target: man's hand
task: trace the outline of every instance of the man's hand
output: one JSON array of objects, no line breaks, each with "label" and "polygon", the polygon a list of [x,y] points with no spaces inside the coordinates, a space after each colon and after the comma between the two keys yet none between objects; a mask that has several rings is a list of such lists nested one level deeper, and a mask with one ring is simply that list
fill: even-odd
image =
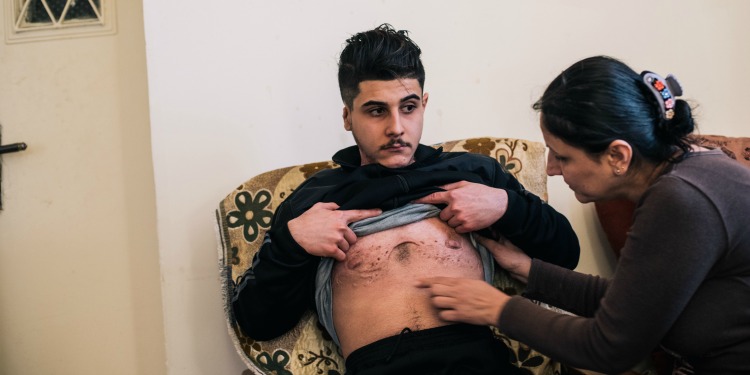
[{"label": "man's hand", "polygon": [[466,233],[486,228],[501,218],[506,213],[508,202],[508,196],[505,190],[465,181],[443,185],[444,192],[436,192],[414,201],[415,203],[436,204],[444,204],[448,205],[440,212],[440,218],[459,233]]},{"label": "man's hand", "polygon": [[296,218],[289,221],[288,226],[290,232],[295,241],[311,255],[334,258],[339,261],[344,261],[346,251],[357,241],[357,237],[347,224],[378,215],[383,211],[379,209],[351,210],[342,211],[336,210],[340,207],[335,203],[328,203],[318,202],[304,213]]},{"label": "man's hand", "polygon": [[501,312],[510,297],[486,282],[482,280],[446,277],[432,277],[419,280],[417,287],[427,289],[432,303],[438,310],[438,315],[441,319],[452,322],[460,322],[478,325],[490,325],[497,326]]},{"label": "man's hand", "polygon": [[513,277],[522,282],[527,283],[531,265],[531,258],[519,248],[503,237],[499,236],[498,240],[492,240],[475,234],[477,241],[490,251],[498,264],[504,269],[510,272]]}]

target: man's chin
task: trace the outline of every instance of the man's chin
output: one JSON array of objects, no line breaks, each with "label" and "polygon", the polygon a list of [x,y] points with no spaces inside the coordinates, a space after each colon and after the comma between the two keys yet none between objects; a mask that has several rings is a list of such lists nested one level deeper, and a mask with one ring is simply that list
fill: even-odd
[{"label": "man's chin", "polygon": [[383,166],[387,168],[400,168],[405,167],[413,163],[413,157],[390,157],[392,158],[387,158],[379,160],[378,163]]}]

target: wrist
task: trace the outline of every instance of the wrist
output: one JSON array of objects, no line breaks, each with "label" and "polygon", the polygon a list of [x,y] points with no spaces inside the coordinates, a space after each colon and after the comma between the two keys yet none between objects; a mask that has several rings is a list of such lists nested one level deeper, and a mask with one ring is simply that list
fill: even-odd
[{"label": "wrist", "polygon": [[494,315],[488,324],[494,326],[499,327],[500,323],[500,318],[507,304],[511,297],[500,291],[498,301]]},{"label": "wrist", "polygon": [[523,261],[516,267],[512,273],[515,278],[520,281],[524,283],[528,283],[528,278],[531,266],[531,259],[529,258]]}]

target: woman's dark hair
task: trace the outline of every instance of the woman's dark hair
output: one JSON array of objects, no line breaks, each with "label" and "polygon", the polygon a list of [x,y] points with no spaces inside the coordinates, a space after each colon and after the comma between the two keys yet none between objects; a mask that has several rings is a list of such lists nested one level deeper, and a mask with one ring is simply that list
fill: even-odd
[{"label": "woman's dark hair", "polygon": [[619,139],[628,142],[634,150],[633,163],[637,165],[644,159],[653,163],[678,161],[673,156],[677,150],[688,151],[691,146],[686,137],[695,130],[695,124],[688,103],[680,99],[676,100],[674,116],[668,121],[662,114],[660,108],[662,104],[644,83],[640,75],[619,60],[604,56],[595,56],[574,63],[551,82],[540,99],[533,105],[534,109],[541,112],[542,123],[545,129],[568,144],[582,149],[592,155],[602,154],[612,141]]},{"label": "woman's dark hair", "polygon": [[383,24],[374,29],[358,33],[354,35],[346,41],[346,45],[341,53],[339,61],[338,80],[342,99],[347,106],[351,108],[355,97],[359,94],[359,83],[368,80],[390,80],[408,78],[417,79],[422,89],[424,88],[425,72],[420,56],[422,50],[408,36],[408,31],[404,30],[397,31],[390,24]]}]

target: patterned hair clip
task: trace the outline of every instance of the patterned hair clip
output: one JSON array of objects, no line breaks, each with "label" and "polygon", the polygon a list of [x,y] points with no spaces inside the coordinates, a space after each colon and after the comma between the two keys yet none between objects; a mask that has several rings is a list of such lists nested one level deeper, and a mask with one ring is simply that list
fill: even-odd
[{"label": "patterned hair clip", "polygon": [[682,89],[676,78],[670,74],[664,79],[657,74],[649,71],[645,71],[641,73],[641,75],[644,82],[662,105],[659,106],[662,116],[668,120],[671,120],[674,116],[675,98],[682,95]]}]

